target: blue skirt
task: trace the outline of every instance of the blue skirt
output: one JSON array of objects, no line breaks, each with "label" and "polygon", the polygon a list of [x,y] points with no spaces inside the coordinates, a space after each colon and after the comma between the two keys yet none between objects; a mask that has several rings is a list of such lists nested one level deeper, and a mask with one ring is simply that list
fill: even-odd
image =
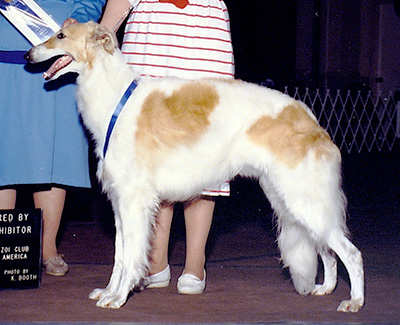
[{"label": "blue skirt", "polygon": [[77,110],[75,96],[75,84],[60,80],[56,82],[45,83],[42,77],[42,71],[33,71],[32,67],[36,70],[40,70],[40,66],[31,66],[22,64],[0,62],[0,76],[1,80],[0,95],[0,186],[23,184],[55,184],[80,187],[90,187],[88,160],[88,144],[86,135]]}]

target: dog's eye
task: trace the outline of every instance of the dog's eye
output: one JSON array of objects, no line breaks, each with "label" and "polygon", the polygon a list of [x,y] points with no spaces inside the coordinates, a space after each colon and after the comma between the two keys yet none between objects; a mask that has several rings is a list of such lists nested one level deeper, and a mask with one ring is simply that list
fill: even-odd
[{"label": "dog's eye", "polygon": [[57,36],[58,39],[62,39],[66,37],[66,35],[62,33],[59,33]]}]

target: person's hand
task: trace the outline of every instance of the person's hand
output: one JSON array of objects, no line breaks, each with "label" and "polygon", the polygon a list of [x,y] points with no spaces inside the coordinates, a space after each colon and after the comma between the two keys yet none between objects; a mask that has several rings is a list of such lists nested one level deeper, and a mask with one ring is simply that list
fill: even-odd
[{"label": "person's hand", "polygon": [[64,22],[62,26],[63,27],[65,27],[72,24],[78,23],[79,22],[75,19],[70,17],[71,18],[67,18]]}]

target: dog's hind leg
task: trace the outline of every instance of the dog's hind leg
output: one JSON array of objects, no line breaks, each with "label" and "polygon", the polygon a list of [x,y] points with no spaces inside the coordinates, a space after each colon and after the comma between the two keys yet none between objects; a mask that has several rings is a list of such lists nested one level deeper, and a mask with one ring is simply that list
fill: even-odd
[{"label": "dog's hind leg", "polygon": [[364,303],[364,277],[363,262],[361,252],[347,239],[343,233],[337,232],[332,232],[328,239],[327,243],[336,253],[342,261],[348,272],[351,285],[351,299],[349,300],[342,301],[337,310],[344,312],[358,312],[362,307]]},{"label": "dog's hind leg", "polygon": [[[349,312],[358,312],[362,307],[364,303],[364,278],[363,263],[361,253],[349,240],[346,236],[347,230],[345,219],[345,215],[346,199],[341,187],[341,178],[339,161],[329,158],[316,160],[316,164],[312,165],[305,170],[299,169],[299,173],[306,175],[309,178],[299,182],[297,189],[302,194],[290,202],[291,207],[299,206],[297,216],[302,222],[315,235],[317,244],[327,249],[332,249],[335,254],[341,259],[347,270],[349,275],[351,288],[351,299],[342,302],[338,307],[338,311]],[[328,292],[335,287],[333,278],[336,274],[336,266],[332,258],[327,255],[322,255],[327,274],[325,288]],[[309,172],[311,169],[315,173]]]},{"label": "dog's hind leg", "polygon": [[[281,231],[278,241],[281,250],[284,263],[289,266],[296,289],[301,293],[327,293],[335,287],[333,278],[336,274],[336,267],[332,257],[322,255],[327,274],[322,289],[315,286],[309,290],[311,286],[311,278],[303,280],[301,256],[308,256],[314,271],[314,260],[312,251],[313,241],[315,251],[323,254],[321,249],[332,249],[343,262],[349,274],[351,285],[351,299],[342,302],[337,311],[356,312],[362,308],[364,301],[364,281],[362,257],[360,252],[346,237],[347,230],[345,222],[345,213],[346,199],[341,188],[340,159],[330,156],[315,159],[311,157],[294,168],[284,168],[270,171],[272,193],[277,193],[271,203],[274,208],[274,201],[279,202],[277,213]],[[311,268],[311,266],[305,266],[305,269]]]},{"label": "dog's hind leg", "polygon": [[324,280],[323,284],[317,284],[315,288],[312,293],[314,295],[324,295],[332,293],[336,286],[337,282],[337,261],[336,256],[330,253],[327,249],[324,248],[320,250],[320,255],[323,263],[324,269]]},{"label": "dog's hind leg", "polygon": [[[111,278],[110,285],[113,290],[102,296],[99,300],[96,305],[105,308],[111,308],[115,309],[121,307],[126,301],[129,293],[133,288],[139,284],[146,274],[148,266],[148,255],[151,245],[151,236],[153,232],[153,225],[159,202],[155,192],[144,188],[136,189],[122,187],[120,191],[120,196],[118,202],[118,207],[121,218],[122,250],[122,255],[116,254],[121,259],[121,263],[114,269],[120,276],[120,280]],[[118,286],[115,290],[113,286]]]},{"label": "dog's hind leg", "polygon": [[[343,301],[336,310],[346,312],[358,312],[362,307],[364,303],[364,278],[362,257],[360,252],[346,237],[346,228],[343,222],[343,212],[341,208],[342,203],[338,203],[341,199],[342,193],[339,189],[332,195],[322,192],[329,192],[327,184],[320,193],[315,190],[308,193],[317,193],[314,198],[310,199],[312,203],[310,207],[305,209],[298,214],[299,218],[313,235],[318,246],[322,245],[332,249],[343,262],[349,274],[351,287],[351,299]],[[332,258],[327,255],[322,255],[323,260],[326,272],[325,282],[321,288],[316,287],[316,293],[330,292],[335,286],[335,280],[332,279],[336,274],[336,266]]]}]

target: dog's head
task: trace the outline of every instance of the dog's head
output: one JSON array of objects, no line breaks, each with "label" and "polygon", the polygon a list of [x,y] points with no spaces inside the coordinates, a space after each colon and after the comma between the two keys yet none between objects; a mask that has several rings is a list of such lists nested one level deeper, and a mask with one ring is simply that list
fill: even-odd
[{"label": "dog's head", "polygon": [[71,72],[81,73],[87,67],[91,67],[92,62],[100,51],[104,51],[112,55],[118,46],[118,43],[114,34],[106,28],[94,22],[89,22],[82,24],[73,24],[63,28],[45,42],[34,47],[25,54],[25,59],[31,63],[36,63],[45,61],[55,57],[59,57],[43,75],[46,80],[53,80],[64,74]]}]

